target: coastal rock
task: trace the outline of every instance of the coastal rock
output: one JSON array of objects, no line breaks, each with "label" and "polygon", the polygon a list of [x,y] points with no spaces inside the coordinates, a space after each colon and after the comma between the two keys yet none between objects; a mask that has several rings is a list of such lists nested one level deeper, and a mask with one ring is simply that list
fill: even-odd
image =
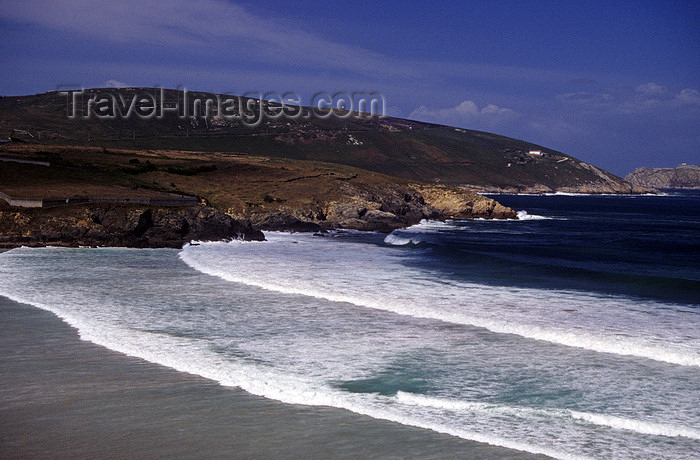
[{"label": "coastal rock", "polygon": [[656,188],[657,189],[692,189],[696,190],[700,189],[700,166],[692,165],[682,164],[675,168],[636,168],[633,173],[627,175],[625,179],[631,183],[639,186]]},{"label": "coastal rock", "polygon": [[85,204],[45,208],[22,209],[6,208],[0,211],[0,247],[57,245],[62,246],[168,247],[177,248],[192,240],[219,240],[237,238],[248,240],[264,240],[264,235],[260,231],[253,229],[249,222],[240,221],[212,208],[201,206],[173,207],[162,207],[104,204]]},{"label": "coastal rock", "polygon": [[362,199],[358,197],[353,197],[348,201],[335,201],[328,203],[325,207],[325,213],[326,219],[335,222],[342,222],[355,219],[360,219],[364,217],[368,211],[373,211],[381,209],[382,204],[378,202]]},{"label": "coastal rock", "polygon": [[656,191],[651,188],[643,187],[632,184],[618,184],[591,184],[573,187],[561,187],[556,190],[556,192],[564,193],[587,194],[640,194],[653,193]]},{"label": "coastal rock", "polygon": [[426,205],[421,197],[408,188],[398,186],[366,187],[361,187],[350,184],[343,184],[343,191],[344,199],[328,202],[323,207],[325,220],[322,224],[322,228],[344,228],[361,230],[389,232],[395,229],[416,223],[427,216],[436,214],[436,210]]},{"label": "coastal rock", "polygon": [[590,164],[573,159],[569,159],[566,163],[576,170],[577,174],[570,174],[567,179],[553,182],[549,180],[527,184],[517,184],[498,186],[492,186],[484,185],[471,188],[482,193],[534,194],[562,193],[585,194],[643,194],[656,192],[653,188],[630,182]]},{"label": "coastal rock", "polygon": [[281,205],[265,210],[257,210],[248,214],[234,214],[235,217],[249,219],[255,227],[264,230],[312,231],[336,229],[351,229],[369,231],[390,232],[398,228],[414,225],[424,219],[473,218],[517,218],[516,212],[491,199],[465,189],[449,186],[420,185],[411,183],[403,185],[363,186],[344,183],[341,198],[307,207],[293,207],[286,205]]},{"label": "coastal rock", "polygon": [[445,186],[432,185],[428,186],[415,186],[424,198],[425,202],[437,209],[441,215],[445,217],[468,218],[480,217],[481,218],[489,218],[512,219],[517,218],[516,212],[492,199],[480,195],[474,191]]}]

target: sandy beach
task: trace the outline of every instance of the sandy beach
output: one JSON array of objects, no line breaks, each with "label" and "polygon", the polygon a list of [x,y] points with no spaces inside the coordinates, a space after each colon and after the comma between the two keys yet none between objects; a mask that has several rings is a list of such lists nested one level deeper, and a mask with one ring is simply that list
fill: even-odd
[{"label": "sandy beach", "polygon": [[294,457],[329,458],[371,457],[376,458],[456,457],[465,458],[529,458],[534,456],[469,441],[429,431],[378,420],[331,408],[287,405],[222,386],[208,380],[129,357],[80,340],[76,331],[51,313],[0,297],[0,458],[193,458],[290,458]]}]

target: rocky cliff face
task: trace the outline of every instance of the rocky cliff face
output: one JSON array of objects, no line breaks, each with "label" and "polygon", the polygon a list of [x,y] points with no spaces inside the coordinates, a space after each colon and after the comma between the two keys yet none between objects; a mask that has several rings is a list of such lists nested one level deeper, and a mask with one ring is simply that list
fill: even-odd
[{"label": "rocky cliff face", "polygon": [[626,176],[626,180],[631,183],[641,186],[659,189],[700,189],[700,166],[682,164],[675,168],[638,168],[632,173]]},{"label": "rocky cliff face", "polygon": [[251,240],[264,240],[262,232],[253,229],[249,223],[237,220],[215,209],[203,206],[173,207],[160,207],[106,204],[70,205],[51,208],[36,208],[32,209],[6,208],[0,211],[0,247],[35,246],[55,245],[62,246],[106,246],[129,247],[167,247],[178,248],[192,240],[218,240],[236,238]]}]

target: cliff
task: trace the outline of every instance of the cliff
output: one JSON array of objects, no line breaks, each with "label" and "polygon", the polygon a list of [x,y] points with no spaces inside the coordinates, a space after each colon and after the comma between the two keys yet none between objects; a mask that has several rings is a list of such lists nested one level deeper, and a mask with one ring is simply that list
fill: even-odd
[{"label": "cliff", "polygon": [[633,173],[627,175],[625,179],[632,184],[659,189],[689,189],[700,190],[700,166],[682,164],[675,168],[636,168]]}]

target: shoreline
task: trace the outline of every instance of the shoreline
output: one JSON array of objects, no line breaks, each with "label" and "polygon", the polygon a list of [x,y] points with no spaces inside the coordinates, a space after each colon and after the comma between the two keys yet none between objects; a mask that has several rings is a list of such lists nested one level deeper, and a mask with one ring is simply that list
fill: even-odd
[{"label": "shoreline", "polygon": [[[0,201],[0,248],[60,246],[67,247],[98,247],[179,248],[191,241],[218,241],[230,239],[264,240],[264,231],[317,232],[340,230],[378,231],[385,233],[417,224],[426,219],[445,220],[455,218],[517,219],[517,213],[494,200],[474,193],[464,194],[442,187],[426,186],[403,196],[392,194],[383,202],[346,196],[347,202],[334,202],[318,214],[302,209],[273,210],[250,215],[232,215],[214,207],[201,204],[191,206],[159,207],[145,205],[102,203],[78,203],[38,208],[23,208],[3,206]],[[424,196],[432,203],[427,205]]]},{"label": "shoreline", "polygon": [[80,339],[76,330],[50,312],[0,296],[0,376],[3,382],[0,392],[0,450],[3,458],[32,457],[36,458],[93,456],[114,458],[153,457],[218,457],[227,456],[324,457],[347,458],[359,456],[386,457],[417,457],[455,455],[465,458],[545,458],[541,456],[466,440],[428,430],[375,419],[337,408],[291,405],[252,395],[240,389],[224,387],[215,382],[122,354]]},{"label": "shoreline", "polygon": [[[104,234],[100,234],[98,240],[94,237],[86,238],[81,236],[61,237],[49,240],[35,235],[31,238],[23,237],[13,239],[10,235],[0,239],[0,251],[23,247],[104,247],[127,248],[169,248],[178,249],[193,241],[224,241],[233,239],[256,240],[265,241],[264,232],[321,233],[332,231],[353,230],[376,232],[388,234],[395,230],[407,229],[426,220],[446,222],[454,219],[477,220],[521,220],[519,212],[495,203],[512,214],[491,216],[491,215],[452,216],[447,212],[442,212],[440,216],[427,217],[402,223],[399,225],[388,227],[381,225],[358,228],[352,226],[336,225],[322,228],[309,222],[303,222],[290,215],[285,215],[283,219],[284,223],[271,226],[261,226],[253,224],[250,218],[244,216],[234,217],[226,215],[225,218],[232,222],[223,231],[219,228],[212,230],[200,225],[199,233],[186,235],[169,235],[168,239],[161,241],[157,238],[147,242],[133,236],[128,223],[124,223],[120,229],[123,234],[119,241],[129,240],[133,244],[114,244],[114,238],[109,239]],[[630,194],[616,193],[598,193],[594,194],[562,192],[544,193],[476,192],[485,198],[503,196],[589,197],[613,197],[626,198],[676,196],[684,191],[678,190],[668,190],[657,193]],[[7,207],[3,208],[0,200],[0,219],[3,211],[19,215],[27,212],[27,208]],[[79,227],[84,225],[85,219],[79,222],[69,222],[67,227],[80,234]],[[207,206],[203,208],[215,214],[221,214],[219,210]],[[236,229],[237,234],[230,235],[232,227]],[[166,233],[162,224],[158,232]],[[188,207],[173,207],[172,210],[183,209]],[[65,232],[66,225],[62,225],[61,232]],[[97,203],[101,206],[109,206],[104,203]],[[187,218],[195,223],[196,218]],[[55,208],[41,208],[50,211]],[[141,212],[150,208],[142,207]],[[194,225],[188,222],[187,227]],[[198,204],[196,210],[202,207]]]}]

